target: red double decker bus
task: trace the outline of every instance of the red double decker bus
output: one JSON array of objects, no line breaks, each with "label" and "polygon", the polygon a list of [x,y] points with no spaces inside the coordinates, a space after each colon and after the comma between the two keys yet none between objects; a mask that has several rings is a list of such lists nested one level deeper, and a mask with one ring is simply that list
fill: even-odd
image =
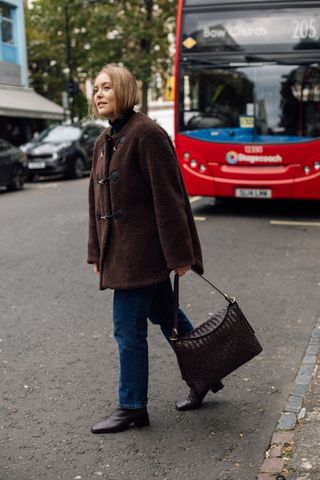
[{"label": "red double decker bus", "polygon": [[177,23],[176,81],[175,104],[175,140],[177,153],[189,195],[222,197],[320,199],[320,1],[206,0],[179,0]]}]

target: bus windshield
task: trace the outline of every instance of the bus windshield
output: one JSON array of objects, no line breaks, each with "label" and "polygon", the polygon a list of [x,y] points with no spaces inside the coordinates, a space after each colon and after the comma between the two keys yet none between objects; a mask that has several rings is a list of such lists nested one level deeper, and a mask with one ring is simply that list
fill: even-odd
[{"label": "bus windshield", "polygon": [[275,62],[249,63],[241,65],[212,66],[180,64],[179,105],[179,130],[191,137],[213,142],[244,142],[284,143],[310,140],[320,136],[320,69],[319,62],[309,65],[283,64]]}]

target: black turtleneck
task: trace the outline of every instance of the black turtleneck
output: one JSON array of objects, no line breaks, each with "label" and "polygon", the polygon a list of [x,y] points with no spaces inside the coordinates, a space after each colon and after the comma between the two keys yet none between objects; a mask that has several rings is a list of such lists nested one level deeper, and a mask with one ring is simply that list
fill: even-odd
[{"label": "black turtleneck", "polygon": [[117,119],[113,121],[111,120],[109,120],[109,124],[111,125],[112,129],[112,134],[118,133],[124,126],[135,112],[133,108],[131,108],[125,112],[122,117]]}]

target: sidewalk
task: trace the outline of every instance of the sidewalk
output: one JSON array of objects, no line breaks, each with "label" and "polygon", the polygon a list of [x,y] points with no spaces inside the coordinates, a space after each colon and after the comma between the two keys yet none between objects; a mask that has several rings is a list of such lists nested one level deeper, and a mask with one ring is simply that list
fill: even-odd
[{"label": "sidewalk", "polygon": [[293,447],[292,456],[287,463],[284,473],[286,480],[320,480],[320,375],[319,362],[320,358],[318,356],[318,364],[316,373],[306,399],[304,406],[307,410],[304,418],[296,428],[293,443]]},{"label": "sidewalk", "polygon": [[266,458],[261,467],[258,476],[258,480],[320,480],[320,360],[320,326],[318,321],[318,326],[314,329],[299,371],[284,411],[281,416],[279,422],[271,440],[270,447],[266,453]]}]

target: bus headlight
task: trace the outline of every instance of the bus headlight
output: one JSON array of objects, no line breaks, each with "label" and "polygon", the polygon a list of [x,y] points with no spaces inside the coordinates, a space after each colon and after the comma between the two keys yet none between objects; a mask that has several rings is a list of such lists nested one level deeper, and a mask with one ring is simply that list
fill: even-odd
[{"label": "bus headlight", "polygon": [[309,174],[311,170],[309,166],[305,166],[304,168],[304,172],[305,174]]},{"label": "bus headlight", "polygon": [[186,151],[183,155],[183,159],[186,161],[188,161],[190,158],[190,154],[187,152]]},{"label": "bus headlight", "polygon": [[199,171],[202,173],[204,173],[206,170],[206,166],[203,164],[202,163],[199,167]]},{"label": "bus headlight", "polygon": [[319,170],[320,168],[320,161],[315,161],[313,165],[316,170]]},{"label": "bus headlight", "polygon": [[194,159],[192,159],[190,163],[191,167],[196,168],[197,166],[197,161]]}]

